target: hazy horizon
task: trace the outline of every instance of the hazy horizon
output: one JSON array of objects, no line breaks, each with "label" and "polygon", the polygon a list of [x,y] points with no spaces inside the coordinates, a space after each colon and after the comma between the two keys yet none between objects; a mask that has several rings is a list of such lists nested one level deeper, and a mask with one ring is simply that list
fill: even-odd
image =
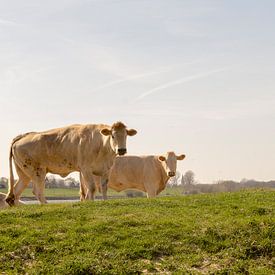
[{"label": "hazy horizon", "polygon": [[244,178],[260,180],[275,180],[275,55],[274,16],[275,2],[270,0],[259,1],[213,0],[204,1],[124,0],[94,0],[0,1],[0,66],[1,114],[0,176],[9,177],[8,157],[11,140],[19,134],[30,131],[40,131],[77,123],[111,123],[121,120],[130,128],[135,128],[139,134],[128,139],[128,153],[137,155],[154,154],[163,154],[168,151],[174,151],[178,154],[186,153],[186,159],[178,162],[178,170],[183,173],[191,169],[199,182],[209,183],[223,179],[240,180]]}]

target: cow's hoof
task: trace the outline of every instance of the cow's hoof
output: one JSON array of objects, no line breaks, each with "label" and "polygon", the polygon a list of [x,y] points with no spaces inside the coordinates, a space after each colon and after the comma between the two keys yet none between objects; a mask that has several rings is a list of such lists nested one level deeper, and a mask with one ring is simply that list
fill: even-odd
[{"label": "cow's hoof", "polygon": [[11,206],[14,206],[15,204],[15,200],[14,196],[9,196],[5,199],[6,203],[7,203]]}]

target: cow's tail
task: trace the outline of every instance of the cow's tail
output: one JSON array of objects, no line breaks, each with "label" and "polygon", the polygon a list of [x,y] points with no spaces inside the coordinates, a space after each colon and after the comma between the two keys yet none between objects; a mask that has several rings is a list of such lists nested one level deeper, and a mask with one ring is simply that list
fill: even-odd
[{"label": "cow's tail", "polygon": [[10,174],[9,189],[6,199],[6,201],[10,206],[14,205],[15,198],[14,193],[14,180],[13,167],[12,165],[13,153],[12,151],[13,143],[10,148],[9,161],[9,170]]},{"label": "cow's tail", "polygon": [[13,147],[14,143],[18,141],[29,134],[34,132],[30,132],[28,133],[24,133],[26,134],[19,135],[13,139],[13,140],[10,147],[9,162],[10,179],[9,184],[9,189],[8,193],[6,197],[6,201],[10,206],[14,205],[15,198],[14,193],[14,178],[12,162],[13,156]]}]

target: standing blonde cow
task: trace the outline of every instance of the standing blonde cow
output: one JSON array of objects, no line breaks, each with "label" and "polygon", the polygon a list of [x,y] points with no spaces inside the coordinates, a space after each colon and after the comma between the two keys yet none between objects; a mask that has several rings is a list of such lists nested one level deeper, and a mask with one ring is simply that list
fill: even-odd
[{"label": "standing blonde cow", "polygon": [[109,180],[108,183],[108,187],[117,191],[121,191],[127,189],[137,189],[143,191],[147,193],[148,198],[155,197],[164,189],[169,178],[175,176],[176,172],[177,164],[177,160],[183,160],[185,157],[185,155],[176,156],[174,152],[169,152],[164,156],[126,156],[116,157],[114,164],[110,170]]},{"label": "standing blonde cow", "polygon": [[[81,172],[83,183],[89,187],[88,194],[85,196],[90,199],[94,199],[95,187],[93,179],[93,175],[101,176],[103,184],[107,179],[108,171],[112,165],[116,155],[123,155],[127,152],[126,145],[127,135],[134,136],[137,132],[133,129],[128,130],[122,122],[116,122],[112,126],[100,124],[74,125],[42,132],[33,132],[24,134],[17,137],[13,140],[10,151],[10,180],[9,191],[6,200],[10,205],[17,204],[21,194],[28,185],[31,180],[33,184],[33,191],[38,200],[42,203],[47,203],[44,194],[45,183],[44,185],[45,177],[48,172],[65,177],[70,173],[76,171]],[[19,180],[14,184],[14,179],[12,165],[12,159],[13,159]]]}]

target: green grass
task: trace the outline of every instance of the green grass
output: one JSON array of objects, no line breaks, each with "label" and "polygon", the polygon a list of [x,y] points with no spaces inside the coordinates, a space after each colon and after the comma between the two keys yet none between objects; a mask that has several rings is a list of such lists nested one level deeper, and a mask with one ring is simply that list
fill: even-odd
[{"label": "green grass", "polygon": [[275,195],[274,191],[260,190],[205,195],[163,197],[155,199],[126,199],[68,204],[38,205],[31,205],[0,210],[0,273],[15,274],[102,274],[164,273],[189,274],[213,273],[218,274],[274,274],[274,266],[272,260],[274,253]]}]

